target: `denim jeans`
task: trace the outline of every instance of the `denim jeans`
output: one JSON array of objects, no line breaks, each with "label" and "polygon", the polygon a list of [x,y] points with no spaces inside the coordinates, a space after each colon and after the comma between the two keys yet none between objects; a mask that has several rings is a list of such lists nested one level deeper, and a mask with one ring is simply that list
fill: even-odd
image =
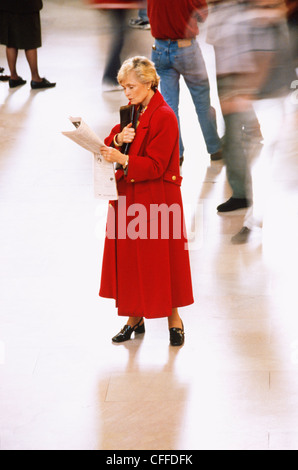
[{"label": "denim jeans", "polygon": [[147,15],[147,8],[143,8],[145,9],[140,9],[138,12],[139,19],[140,17],[143,21],[148,22],[149,22],[149,19]]},{"label": "denim jeans", "polygon": [[199,45],[195,39],[192,40],[192,44],[187,47],[178,47],[177,41],[165,40],[156,39],[152,52],[152,60],[161,79],[161,92],[166,101],[174,111],[178,120],[180,135],[180,157],[182,157],[184,152],[184,147],[181,135],[179,112],[180,78],[182,75],[191,94],[209,155],[215,153],[221,149],[221,142],[217,132],[216,119],[214,110],[210,105],[210,90],[208,77],[204,60]]}]

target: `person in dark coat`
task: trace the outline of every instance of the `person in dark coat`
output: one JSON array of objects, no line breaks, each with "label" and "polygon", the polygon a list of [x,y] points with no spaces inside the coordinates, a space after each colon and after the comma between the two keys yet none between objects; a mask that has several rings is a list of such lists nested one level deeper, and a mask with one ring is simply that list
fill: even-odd
[{"label": "person in dark coat", "polygon": [[26,57],[31,71],[31,89],[51,88],[55,86],[55,83],[50,83],[47,79],[40,76],[38,69],[38,58],[37,49],[42,46],[40,12],[44,6],[42,0],[0,0],[0,43],[6,46],[6,50],[7,60],[10,71],[10,75],[9,84],[10,88],[15,88],[26,84],[26,81],[17,74],[17,60],[19,50],[25,50]]},{"label": "person in dark coat", "polygon": [[[140,333],[144,332],[144,317],[149,319],[167,317],[169,326],[171,345],[180,346],[184,341],[184,327],[177,308],[193,304],[192,284],[180,186],[182,181],[179,168],[179,132],[177,119],[173,111],[167,104],[157,89],[159,81],[153,62],[144,57],[135,57],[124,62],[118,74],[119,83],[123,86],[126,95],[134,112],[134,126],[130,123],[121,130],[120,124],[115,126],[105,141],[106,147],[101,148],[101,153],[106,160],[116,162],[119,168],[116,173],[119,200],[110,203],[101,278],[100,297],[115,298],[119,316],[128,316],[129,320],[120,333],[113,338],[114,343],[129,340],[133,332]],[[130,144],[128,154],[124,153],[126,144]]]}]

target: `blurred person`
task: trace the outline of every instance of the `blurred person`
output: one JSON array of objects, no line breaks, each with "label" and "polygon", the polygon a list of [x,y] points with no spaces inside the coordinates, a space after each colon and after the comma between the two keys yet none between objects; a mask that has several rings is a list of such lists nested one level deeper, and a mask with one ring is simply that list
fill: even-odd
[{"label": "blurred person", "polygon": [[93,8],[98,9],[106,12],[109,18],[112,30],[112,37],[104,70],[102,80],[102,91],[105,92],[121,91],[122,89],[119,85],[117,79],[117,74],[121,65],[121,54],[125,41],[126,34],[128,30],[127,10],[129,10],[138,8],[144,5],[142,0],[137,1],[127,0],[84,0]]},{"label": "blurred person", "polygon": [[[217,130],[215,111],[210,104],[210,87],[206,67],[199,44],[196,39],[199,33],[198,22],[204,22],[208,14],[206,0],[153,0],[149,0],[147,9],[153,37],[156,39],[152,49],[152,59],[161,78],[161,92],[167,102],[173,109],[177,117],[180,131],[180,166],[184,159],[184,145],[182,140],[179,113],[180,78],[182,75],[190,92],[195,108],[208,152],[213,160],[218,160],[222,158],[221,143]],[[196,146],[197,141],[195,137],[192,143]]]},{"label": "blurred person", "polygon": [[0,43],[6,45],[6,52],[7,60],[10,72],[9,84],[10,88],[15,88],[26,84],[26,81],[17,74],[17,60],[19,50],[25,50],[25,55],[31,71],[31,89],[52,88],[57,84],[49,82],[46,78],[42,78],[39,73],[38,66],[38,57],[37,50],[42,44],[41,31],[40,12],[43,8],[43,4],[42,0],[0,0]]},{"label": "blurred person", "polygon": [[153,63],[145,57],[134,57],[124,62],[118,74],[118,79],[129,102],[130,123],[123,125],[117,124],[105,140],[107,146],[100,149],[101,153],[106,160],[117,164],[116,176],[119,199],[110,203],[107,221],[107,226],[101,278],[100,296],[115,299],[119,316],[129,316],[128,321],[121,331],[111,339],[115,344],[129,340],[132,334],[145,333],[144,319],[167,318],[171,346],[181,346],[184,342],[184,327],[177,308],[193,304],[193,297],[188,249],[184,228],[184,218],[180,186],[182,181],[179,168],[179,133],[177,120],[173,111],[167,104],[158,90],[159,79]]},{"label": "blurred person", "polygon": [[[256,2],[259,9],[254,11],[254,21],[252,27],[254,42],[254,48],[257,52],[256,60],[260,66],[270,58],[265,76],[261,85],[256,92],[255,103],[264,134],[264,146],[253,173],[254,193],[254,203],[247,213],[242,228],[232,239],[232,244],[240,244],[248,242],[253,232],[262,229],[264,216],[268,199],[272,161],[279,143],[282,139],[285,116],[285,99],[288,95],[292,82],[295,78],[295,63],[292,44],[289,38],[288,21],[288,12],[284,7],[284,2],[272,1]],[[262,43],[262,51],[256,46]],[[270,11],[266,10],[266,6],[271,6]],[[263,48],[266,43],[268,48]]]},{"label": "blurred person", "polygon": [[220,1],[214,0],[209,2],[212,7],[209,18],[207,41],[214,46],[218,89],[219,96],[225,124],[224,149],[224,156],[228,181],[232,190],[232,198],[217,207],[219,213],[228,212],[251,207],[253,203],[253,191],[250,161],[252,142],[252,135],[246,131],[251,122],[256,122],[253,100],[267,97],[271,97],[286,93],[290,85],[289,79],[291,75],[287,32],[283,15],[284,7],[279,0],[248,0],[226,0]]}]

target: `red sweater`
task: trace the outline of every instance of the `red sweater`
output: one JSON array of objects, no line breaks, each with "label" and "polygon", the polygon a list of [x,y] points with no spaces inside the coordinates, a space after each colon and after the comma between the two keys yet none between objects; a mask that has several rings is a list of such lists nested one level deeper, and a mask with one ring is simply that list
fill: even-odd
[{"label": "red sweater", "polygon": [[148,16],[150,21],[152,36],[157,39],[170,39],[174,40],[179,39],[185,39],[194,38],[199,34],[198,21],[203,22],[206,20],[208,13],[208,9],[206,0],[148,0],[147,6]]}]

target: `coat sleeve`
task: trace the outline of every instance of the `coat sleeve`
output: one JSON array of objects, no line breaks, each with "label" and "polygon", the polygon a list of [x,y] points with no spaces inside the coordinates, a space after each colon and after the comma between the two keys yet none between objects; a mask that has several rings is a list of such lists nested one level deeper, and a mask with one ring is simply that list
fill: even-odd
[{"label": "coat sleeve", "polygon": [[160,178],[165,172],[167,168],[174,151],[177,151],[177,160],[179,157],[179,151],[177,150],[179,143],[179,133],[177,119],[174,113],[168,108],[164,108],[156,111],[151,120],[148,132],[147,139],[145,137],[145,149],[144,154],[139,156],[133,153],[133,146],[129,156],[129,162],[127,176],[128,182],[138,182],[152,180]]},{"label": "coat sleeve", "polygon": [[112,146],[113,140],[116,134],[120,133],[120,124],[118,124],[112,129],[110,135],[107,137],[106,137],[104,141],[105,145],[110,146]]}]

